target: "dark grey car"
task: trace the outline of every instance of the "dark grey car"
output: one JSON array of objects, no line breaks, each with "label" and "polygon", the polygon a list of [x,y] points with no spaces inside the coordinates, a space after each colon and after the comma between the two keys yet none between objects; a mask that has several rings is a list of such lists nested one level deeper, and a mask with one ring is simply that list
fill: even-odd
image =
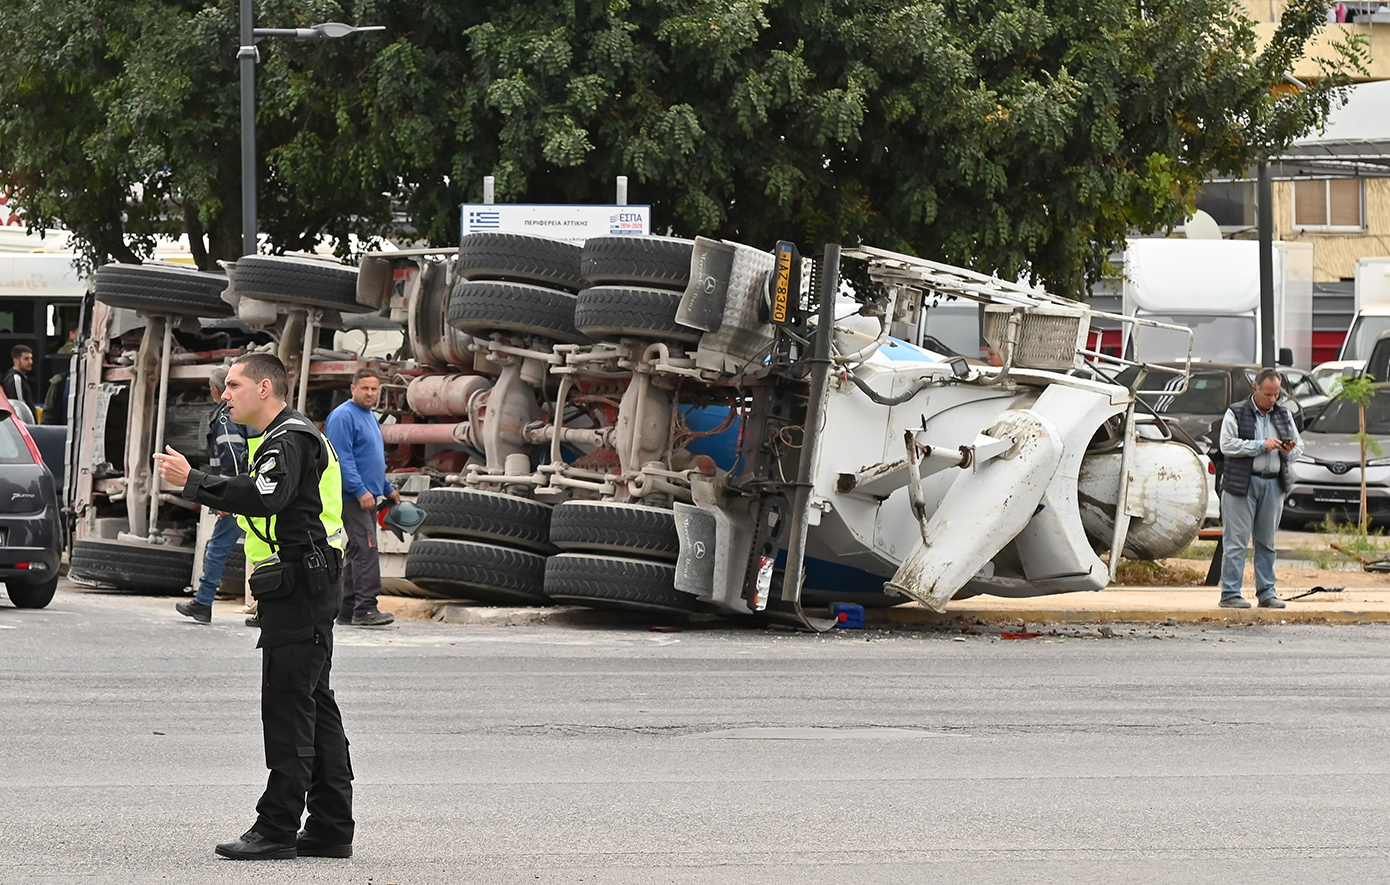
[{"label": "dark grey car", "polygon": [[52,600],[58,583],[62,538],[59,506],[53,474],[44,464],[37,445],[14,416],[9,400],[0,392],[0,583],[4,584],[12,603],[18,608],[42,608]]},{"label": "dark grey car", "polygon": [[[1333,400],[1303,431],[1305,452],[1291,468],[1293,485],[1285,502],[1282,521],[1289,527],[1323,520],[1329,515],[1344,522],[1358,519],[1361,493],[1360,443],[1352,437],[1360,431],[1360,421],[1357,406],[1349,400]],[[1390,384],[1376,384],[1374,395],[1366,405],[1366,433],[1380,444],[1380,455],[1368,448],[1366,474],[1368,518],[1380,526],[1390,524]]]}]

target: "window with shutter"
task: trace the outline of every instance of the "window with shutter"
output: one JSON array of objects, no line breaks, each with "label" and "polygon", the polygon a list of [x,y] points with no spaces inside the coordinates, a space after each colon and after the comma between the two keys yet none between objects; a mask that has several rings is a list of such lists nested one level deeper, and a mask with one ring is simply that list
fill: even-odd
[{"label": "window with shutter", "polygon": [[1317,179],[1296,181],[1293,190],[1293,221],[1296,228],[1359,229],[1363,227],[1362,192],[1360,179]]}]

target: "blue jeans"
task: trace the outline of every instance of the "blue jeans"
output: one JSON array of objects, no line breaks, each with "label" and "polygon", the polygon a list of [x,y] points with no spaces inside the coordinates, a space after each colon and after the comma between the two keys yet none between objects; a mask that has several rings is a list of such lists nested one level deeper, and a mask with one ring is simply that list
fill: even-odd
[{"label": "blue jeans", "polygon": [[1253,534],[1256,593],[1260,600],[1276,596],[1275,577],[1275,536],[1282,512],[1284,495],[1278,480],[1251,476],[1249,493],[1244,496],[1236,496],[1224,491],[1221,497],[1223,529],[1223,554],[1221,578],[1221,596],[1222,600],[1240,597],[1248,546]]},{"label": "blue jeans", "polygon": [[234,515],[219,516],[204,553],[203,573],[195,597],[196,603],[204,605],[211,605],[221,581],[223,571],[227,560],[243,533]]}]

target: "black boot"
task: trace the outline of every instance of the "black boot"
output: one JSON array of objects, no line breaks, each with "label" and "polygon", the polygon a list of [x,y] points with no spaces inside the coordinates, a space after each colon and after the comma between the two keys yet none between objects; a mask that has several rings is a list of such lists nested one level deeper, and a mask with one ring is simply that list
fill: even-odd
[{"label": "black boot", "polygon": [[250,829],[237,840],[221,843],[216,846],[215,851],[218,855],[239,860],[282,859],[294,859],[297,855],[296,844],[284,844],[272,842],[256,831]]},{"label": "black boot", "polygon": [[349,858],[353,855],[351,842],[343,844],[330,844],[310,836],[304,831],[299,831],[297,838],[297,851],[299,856],[310,857]]},{"label": "black boot", "polygon": [[354,615],[351,620],[351,625],[356,626],[385,626],[393,623],[395,619],[393,614],[373,610],[363,613]]},{"label": "black boot", "polygon": [[212,606],[199,603],[194,600],[176,603],[176,609],[178,613],[191,618],[198,623],[209,624],[211,620]]}]

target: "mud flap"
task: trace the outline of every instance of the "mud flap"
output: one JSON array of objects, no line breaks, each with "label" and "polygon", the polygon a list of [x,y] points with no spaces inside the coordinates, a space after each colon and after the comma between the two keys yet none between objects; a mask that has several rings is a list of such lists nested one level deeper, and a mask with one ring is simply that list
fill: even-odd
[{"label": "mud flap", "polygon": [[674,585],[677,590],[695,595],[726,610],[741,613],[751,612],[744,598],[747,570],[757,526],[753,512],[704,504],[696,505],[674,502],[673,508],[680,547],[676,567]]},{"label": "mud flap", "polygon": [[674,585],[677,590],[708,598],[712,595],[715,581],[715,552],[717,548],[717,529],[715,515],[695,506],[675,501],[673,505],[679,548]]},{"label": "mud flap", "polygon": [[723,323],[729,284],[736,253],[735,245],[697,236],[692,252],[690,279],[677,310],[676,319],[681,324],[704,331],[717,331]]},{"label": "mud flap", "polygon": [[886,588],[891,591],[906,595],[942,612],[947,602],[1029,524],[1064,454],[1061,437],[1051,420],[1031,410],[1009,412],[984,433],[996,439],[1011,439],[1015,445],[1004,454],[975,466],[958,477],[923,530],[923,540],[904,561]]}]

